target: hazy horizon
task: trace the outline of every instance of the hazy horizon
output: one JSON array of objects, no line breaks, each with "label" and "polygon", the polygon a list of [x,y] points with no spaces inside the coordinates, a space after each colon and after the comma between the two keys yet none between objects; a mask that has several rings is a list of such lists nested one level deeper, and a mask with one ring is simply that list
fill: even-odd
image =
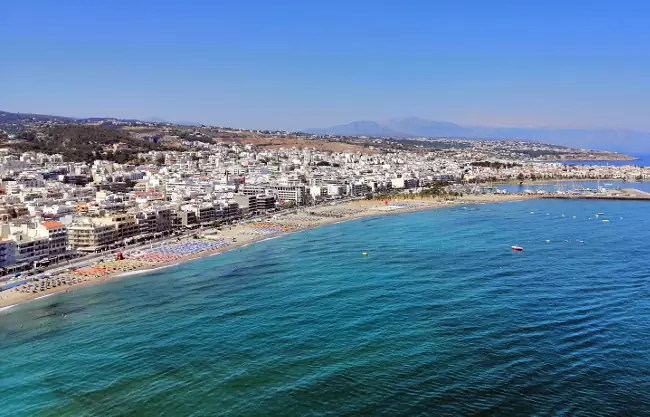
[{"label": "hazy horizon", "polygon": [[490,124],[470,123],[463,123],[452,120],[443,120],[435,118],[422,117],[417,115],[411,115],[398,117],[362,119],[356,119],[344,120],[331,126],[309,126],[297,129],[270,128],[263,126],[252,127],[210,123],[210,122],[198,120],[183,120],[173,117],[151,116],[144,117],[130,116],[120,116],[100,114],[87,114],[81,115],[61,114],[53,112],[49,112],[20,110],[0,108],[0,112],[5,112],[21,114],[33,114],[64,117],[75,119],[100,118],[127,120],[137,120],[145,122],[162,123],[208,125],[220,127],[229,127],[246,130],[284,130],[298,132],[303,132],[309,129],[324,128],[358,122],[364,121],[381,123],[392,120],[397,120],[413,118],[422,119],[433,122],[443,122],[456,124],[463,127],[519,128],[534,129],[558,129],[595,130],[602,129],[625,130],[643,132],[650,132],[650,128],[646,129],[635,129],[623,127],[609,126],[595,126],[549,125],[520,124],[520,125],[501,123]]},{"label": "hazy horizon", "polygon": [[581,129],[604,128],[650,131],[644,109],[650,105],[650,84],[646,79],[650,58],[642,51],[650,35],[643,18],[650,5],[640,4],[624,7],[614,3],[546,2],[542,5],[469,2],[462,4],[434,4],[422,1],[402,3],[329,2],[325,4],[250,1],[240,5],[200,2],[184,7],[150,1],[119,1],[103,4],[74,1],[59,3],[34,1],[6,4],[0,35],[5,50],[0,75],[7,82],[0,89],[0,108],[8,111],[81,117],[156,118],[244,128],[302,130],[343,124],[358,120],[380,120],[413,116],[471,126],[576,128]]}]

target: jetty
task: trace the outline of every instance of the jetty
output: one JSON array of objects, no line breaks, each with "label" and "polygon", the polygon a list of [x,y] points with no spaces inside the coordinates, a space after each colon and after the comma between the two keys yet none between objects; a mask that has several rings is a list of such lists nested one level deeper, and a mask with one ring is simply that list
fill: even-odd
[{"label": "jetty", "polygon": [[626,188],[622,189],[613,190],[603,193],[581,193],[559,194],[548,194],[540,195],[541,198],[548,199],[575,199],[610,200],[622,200],[645,201],[650,201],[650,193],[632,188]]}]

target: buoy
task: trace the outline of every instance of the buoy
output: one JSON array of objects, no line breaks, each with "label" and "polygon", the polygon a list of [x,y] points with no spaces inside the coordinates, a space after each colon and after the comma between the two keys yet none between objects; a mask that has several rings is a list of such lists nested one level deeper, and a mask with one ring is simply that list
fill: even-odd
[{"label": "buoy", "polygon": [[367,256],[367,252],[362,252],[362,256]]}]

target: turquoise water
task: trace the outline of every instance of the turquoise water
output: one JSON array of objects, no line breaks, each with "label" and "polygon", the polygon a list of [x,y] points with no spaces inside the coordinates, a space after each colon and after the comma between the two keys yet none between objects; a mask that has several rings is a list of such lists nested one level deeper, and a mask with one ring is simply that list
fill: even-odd
[{"label": "turquoise water", "polygon": [[[47,298],[0,313],[0,414],[10,416],[311,416],[528,415],[648,415],[650,411],[650,271],[648,215],[650,204],[640,202],[540,201],[481,205],[363,219],[294,234],[147,275],[137,276]],[[611,221],[606,224],[592,217],[601,210]],[[523,245],[524,253],[511,252],[510,245]]]}]

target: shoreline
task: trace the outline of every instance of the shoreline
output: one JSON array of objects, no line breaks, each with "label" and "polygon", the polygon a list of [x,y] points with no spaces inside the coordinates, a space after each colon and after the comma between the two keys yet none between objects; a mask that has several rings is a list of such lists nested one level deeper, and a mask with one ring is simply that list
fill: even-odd
[{"label": "shoreline", "polygon": [[[327,213],[327,209],[337,209],[345,213],[339,217],[323,215],[319,217],[314,215],[315,220],[307,224],[294,226],[290,229],[264,234],[255,235],[254,229],[248,224],[240,224],[219,233],[219,237],[232,238],[236,236],[236,241],[229,245],[212,250],[207,250],[156,264],[147,264],[128,271],[117,271],[94,277],[69,285],[57,287],[34,293],[30,292],[26,293],[17,291],[17,287],[0,292],[0,311],[6,311],[16,306],[61,293],[75,292],[74,290],[114,280],[149,274],[161,270],[181,265],[194,260],[210,257],[280,237],[321,227],[369,217],[432,210],[469,204],[479,204],[513,202],[525,200],[540,199],[536,195],[531,196],[514,194],[498,195],[488,194],[484,195],[470,195],[452,200],[430,199],[392,199],[388,205],[379,200],[366,200],[350,201],[329,206],[321,206],[312,209],[308,207],[298,209],[296,213]],[[281,217],[291,217],[282,214],[279,219],[264,219],[268,222],[274,221],[291,223],[291,219],[286,220]],[[346,212],[355,208],[357,212]],[[56,274],[50,278],[56,278]]]}]

